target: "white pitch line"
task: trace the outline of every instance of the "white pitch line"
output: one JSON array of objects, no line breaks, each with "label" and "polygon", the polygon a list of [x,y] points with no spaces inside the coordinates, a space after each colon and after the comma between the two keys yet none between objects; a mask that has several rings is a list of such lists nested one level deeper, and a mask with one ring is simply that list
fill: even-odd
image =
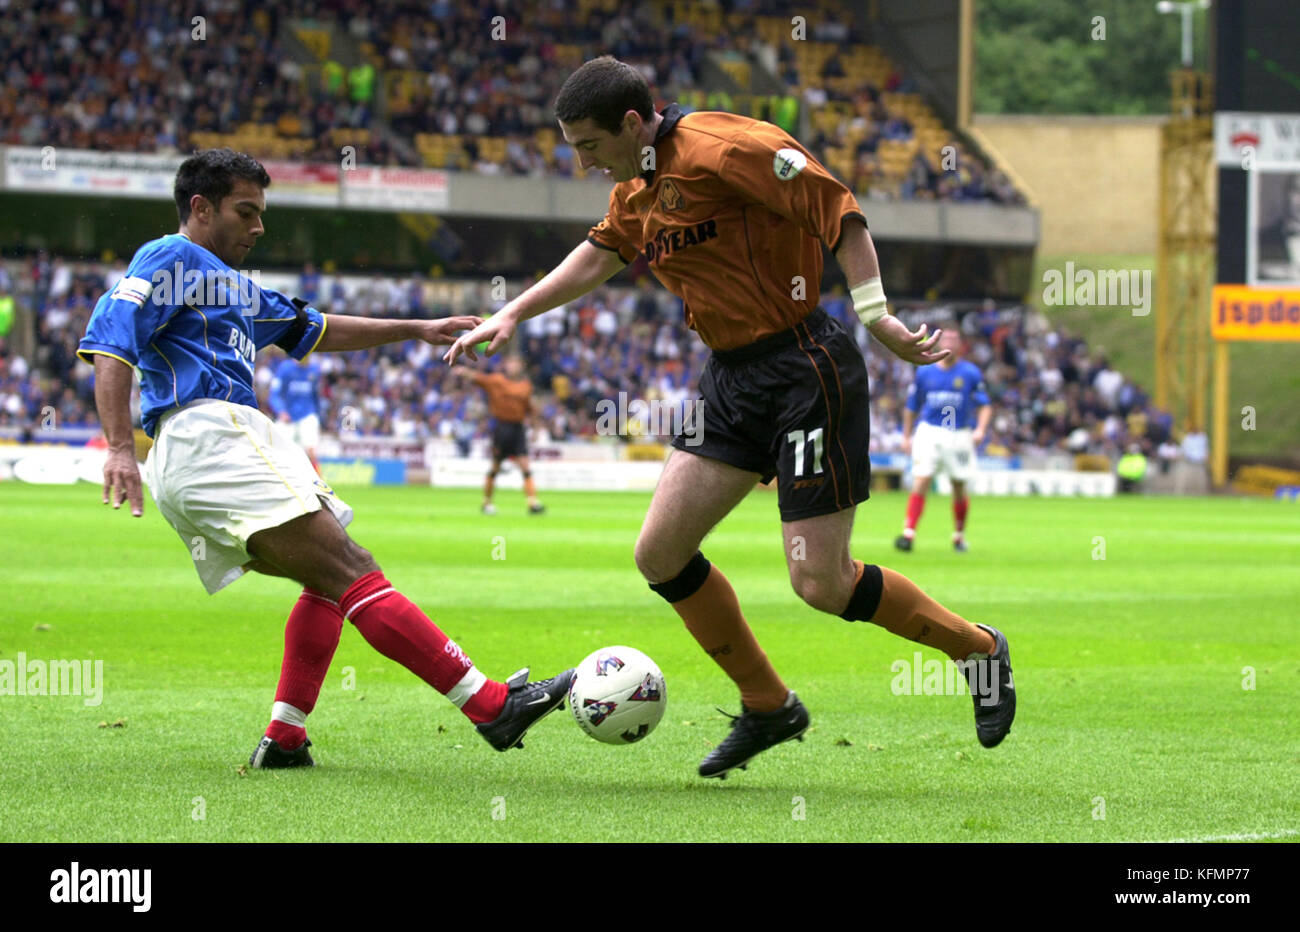
[{"label": "white pitch line", "polygon": [[1292,829],[1287,829],[1274,832],[1233,834],[1187,838],[1181,838],[1163,841],[1149,842],[1155,844],[1198,843],[1219,842],[1250,841],[1288,837],[1300,835],[1300,830]]}]

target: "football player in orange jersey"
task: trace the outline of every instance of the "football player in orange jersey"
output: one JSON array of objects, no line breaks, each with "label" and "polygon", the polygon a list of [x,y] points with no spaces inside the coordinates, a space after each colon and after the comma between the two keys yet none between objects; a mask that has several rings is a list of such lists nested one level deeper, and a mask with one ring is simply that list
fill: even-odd
[{"label": "football player in orange jersey", "polygon": [[497,476],[503,461],[508,460],[516,464],[522,473],[529,514],[544,513],[545,508],[538,498],[527,455],[526,420],[533,410],[531,382],[526,375],[522,359],[515,354],[506,359],[504,373],[497,372],[485,373],[468,370],[468,377],[486,393],[490,415],[493,419],[492,463],[484,483],[484,499],[481,507],[484,514],[494,515],[498,512],[492,500]]},{"label": "football player in orange jersey", "polygon": [[1013,724],[1015,697],[1007,640],[999,630],[970,622],[941,605],[901,573],[852,558],[849,545],[856,505],[869,497],[869,401],[866,366],[852,337],[817,305],[826,245],[848,280],[857,315],[885,348],[914,365],[946,359],[924,327],[914,332],[888,313],[876,255],[858,199],[792,137],[772,124],[718,111],[685,113],[674,104],[657,113],[649,87],[638,70],[606,56],[586,63],[567,79],[554,106],[561,130],[585,169],[598,169],[615,182],[606,216],[556,269],[451,346],[444,358],[449,363],[486,340],[491,354],[510,340],[519,321],[574,301],[643,253],[659,282],[684,301],[686,321],[713,351],[700,381],[700,422],[675,439],[635,547],[635,562],[652,589],[670,603],[700,645],[739,687],[742,708],[728,735],[699,765],[702,777],[721,777],[778,743],[802,736],[810,721],[806,707],[779,677],[750,630],[730,582],[698,549],[704,538],[760,481],[776,476],[787,563],[791,584],[805,603],[848,621],[870,621],[898,635],[941,650],[961,666],[972,688],[978,741],[988,748],[1000,743]]}]

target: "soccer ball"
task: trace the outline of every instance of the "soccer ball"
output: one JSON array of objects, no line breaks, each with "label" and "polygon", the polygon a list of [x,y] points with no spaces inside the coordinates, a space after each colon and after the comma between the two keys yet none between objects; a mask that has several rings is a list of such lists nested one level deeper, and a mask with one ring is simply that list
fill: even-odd
[{"label": "soccer ball", "polygon": [[575,720],[585,733],[601,742],[618,745],[636,742],[647,736],[662,718],[666,704],[666,687],[661,671],[651,658],[637,649],[624,646],[612,646],[599,649],[583,659],[579,665],[568,694],[569,707]]}]

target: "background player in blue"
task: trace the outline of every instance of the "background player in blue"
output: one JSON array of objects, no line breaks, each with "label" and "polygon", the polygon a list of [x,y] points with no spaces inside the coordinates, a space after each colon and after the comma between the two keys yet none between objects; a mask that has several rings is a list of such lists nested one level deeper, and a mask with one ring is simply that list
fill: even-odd
[{"label": "background player in blue", "polygon": [[311,357],[301,362],[288,358],[281,360],[275,367],[267,401],[272,412],[280,423],[286,426],[293,441],[304,449],[315,470],[320,473],[315,451],[320,435],[319,397],[320,367]]},{"label": "background player in blue", "polygon": [[[968,550],[963,531],[968,511],[967,483],[974,471],[976,450],[983,440],[992,412],[981,372],[975,364],[962,358],[962,339],[954,329],[943,333],[939,344],[951,354],[940,362],[919,367],[908,393],[903,414],[903,452],[911,454],[913,479],[903,532],[894,543],[898,549],[910,552],[932,477],[939,471],[945,471],[953,484],[954,547],[959,553]],[[919,412],[919,421],[914,438],[911,430]]]},{"label": "background player in blue", "polygon": [[316,351],[347,351],[414,339],[442,346],[482,319],[388,320],[322,314],[304,301],[263,289],[235,270],[264,231],[262,220],[269,177],[260,162],[223,148],[199,153],[182,162],[173,185],[181,230],[141,246],[120,282],[97,303],[77,353],[95,367],[95,400],[109,445],[102,501],[129,501],[134,517],[143,515],[143,502],[129,406],[133,366],[141,373],[142,428],[154,441],[146,465],[151,491],[160,511],[180,536],[210,594],[251,570],[293,579],[305,587],[286,624],[284,657],[271,722],[249,761],[256,768],[313,765],[305,727],[347,618],[375,649],[411,670],[458,706],[497,751],[516,747],[531,724],[562,703],[574,672],[528,684],[526,667],[504,682],[488,680],[453,641],[387,581],[374,559],[343,530],[353,512],[315,472],[301,448],[278,437],[273,422],[257,409],[252,383],[255,350],[274,343],[296,360]]}]

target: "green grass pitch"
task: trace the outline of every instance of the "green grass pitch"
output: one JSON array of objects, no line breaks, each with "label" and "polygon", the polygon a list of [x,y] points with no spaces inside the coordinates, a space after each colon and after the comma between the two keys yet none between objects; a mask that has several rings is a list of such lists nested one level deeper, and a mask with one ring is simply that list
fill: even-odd
[{"label": "green grass pitch", "polygon": [[626,643],[647,651],[666,672],[669,706],[659,729],[640,745],[614,749],[584,737],[563,708],[534,728],[523,751],[493,752],[448,702],[368,646],[348,624],[309,727],[319,767],[307,771],[242,772],[269,716],[279,665],[283,621],[298,592],[290,581],[248,576],[213,598],[203,592],[185,549],[148,500],[143,520],[100,505],[98,487],[0,486],[0,548],[7,596],[0,620],[0,658],[103,660],[103,704],[88,708],[80,697],[1,695],[0,841],[574,840],[579,841],[1124,841],[1225,838],[1300,841],[1300,527],[1295,504],[1238,499],[978,499],[972,504],[969,554],[951,552],[948,499],[931,497],[913,554],[893,551],[905,497],[881,492],[858,511],[855,555],[899,569],[964,617],[999,626],[1010,636],[1020,707],[1011,735],[993,751],[977,745],[969,695],[895,695],[891,665],[920,648],[871,625],[822,616],[798,601],[786,580],[774,494],[756,491],[706,542],[703,550],[734,581],[745,611],[776,667],[811,709],[807,741],[780,745],[722,783],[696,777],[697,762],[728,730],[715,705],[736,711],[734,689],[639,577],[630,558],[648,495],[551,493],[545,517],[527,517],[519,493],[502,492],[495,519],[477,513],[477,492],[408,487],[341,489],[358,513],[351,530],[396,584],[454,637],[489,676],[503,678],[522,665],[549,676],[603,645]]}]

